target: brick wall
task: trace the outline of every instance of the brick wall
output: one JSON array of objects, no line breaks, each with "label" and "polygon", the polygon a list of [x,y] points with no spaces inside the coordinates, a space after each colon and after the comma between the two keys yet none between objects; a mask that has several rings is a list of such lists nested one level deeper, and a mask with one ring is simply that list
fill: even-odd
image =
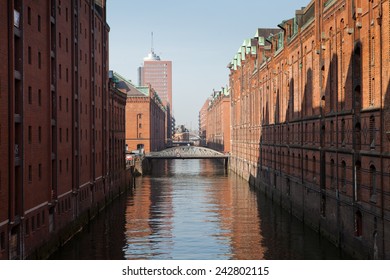
[{"label": "brick wall", "polygon": [[[389,1],[362,1],[362,7],[352,6],[350,1],[333,1],[324,6],[322,1],[312,1],[308,7],[297,12],[296,19],[299,24],[298,33],[290,34],[292,21],[283,22],[284,29],[264,36],[274,44],[257,47],[257,54],[251,52],[244,46],[232,64],[230,78],[232,102],[232,168],[265,191],[280,196],[283,205],[343,248],[364,258],[390,258],[388,231],[389,201],[388,183],[390,178],[388,163],[389,140],[387,136],[386,120],[388,114],[389,72],[387,47],[389,43]],[[274,35],[280,32],[284,33],[283,48],[277,49],[279,37]]]}]

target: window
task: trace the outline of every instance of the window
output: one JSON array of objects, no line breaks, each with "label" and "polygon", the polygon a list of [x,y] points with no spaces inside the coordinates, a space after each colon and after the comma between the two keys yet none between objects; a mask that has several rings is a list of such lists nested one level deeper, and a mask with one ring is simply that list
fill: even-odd
[{"label": "window", "polygon": [[31,48],[29,45],[28,48],[28,62],[31,66],[32,62],[31,52]]},{"label": "window", "polygon": [[42,164],[39,164],[38,167],[38,177],[40,181],[42,178]]},{"label": "window", "polygon": [[32,126],[28,126],[28,143],[31,144],[32,142]]},{"label": "window", "polygon": [[32,180],[32,167],[30,164],[28,167],[28,180],[31,184]]},{"label": "window", "polygon": [[59,139],[61,143],[62,141],[62,128],[59,128]]},{"label": "window", "polygon": [[59,33],[58,42],[59,48],[63,47],[62,46],[62,39],[61,41],[62,37],[61,39],[61,33]]},{"label": "window", "polygon": [[62,108],[62,98],[63,97],[59,96],[59,109],[61,112]]},{"label": "window", "polygon": [[41,52],[38,52],[38,68],[41,69]]},{"label": "window", "polygon": [[39,14],[38,16],[38,30],[40,33],[41,29],[41,18]]},{"label": "window", "polygon": [[39,89],[38,92],[38,105],[41,106],[41,89]]},{"label": "window", "polygon": [[32,104],[32,89],[30,85],[28,88],[28,103],[31,104]]},{"label": "window", "polygon": [[38,128],[38,140],[40,144],[41,142],[41,138],[42,140],[41,134],[42,130],[40,125]]},{"label": "window", "polygon": [[60,160],[59,163],[59,172],[62,173],[62,160]]},{"label": "window", "polygon": [[32,8],[28,7],[28,24],[31,25],[31,9]]}]

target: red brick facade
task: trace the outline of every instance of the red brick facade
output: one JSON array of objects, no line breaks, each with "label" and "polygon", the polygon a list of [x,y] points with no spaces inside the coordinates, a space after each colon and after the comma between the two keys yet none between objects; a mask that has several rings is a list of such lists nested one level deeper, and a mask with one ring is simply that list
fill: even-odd
[{"label": "red brick facade", "polygon": [[145,153],[148,153],[152,151],[158,151],[164,149],[166,145],[166,120],[168,112],[167,111],[158,95],[150,85],[145,87],[136,87],[129,81],[122,77],[118,74],[114,72],[115,87],[127,95],[125,116],[126,120],[126,146],[128,151],[130,152],[137,149],[138,145],[143,145]]},{"label": "red brick facade", "polygon": [[224,88],[220,91],[214,91],[214,92],[210,99],[206,114],[206,145],[210,148],[218,151],[225,152],[230,152],[230,134],[230,115],[231,109],[230,111],[231,104],[230,99],[229,90]]},{"label": "red brick facade", "polygon": [[389,94],[390,2],[378,0],[369,1],[351,0],[312,0],[306,8],[298,11],[293,19],[282,22],[279,31],[260,29],[255,37],[245,41],[240,51],[230,65],[231,70],[230,79],[232,106],[232,152],[231,167],[310,225],[321,232],[345,250],[362,258],[390,258],[390,179]]},{"label": "red brick facade", "polygon": [[[165,148],[165,112],[163,109],[162,104],[156,103],[152,97],[148,96],[128,96],[126,106],[126,144],[130,152],[137,149],[137,145],[142,144],[146,153],[153,151],[158,151]],[[151,95],[155,95],[152,91]]]},{"label": "red brick facade", "polygon": [[[50,243],[59,237],[68,238],[69,226],[90,217],[95,209],[99,209],[119,186],[111,183],[113,174],[109,168],[115,168],[115,178],[124,184],[129,182],[124,163],[124,111],[125,101],[108,90],[108,36],[109,28],[106,22],[105,1],[80,0],[66,1],[29,1],[13,0],[0,3],[0,58],[2,62],[0,68],[1,109],[0,128],[0,235],[1,239],[0,259],[14,259],[44,256],[48,251],[37,250],[43,246],[50,251]],[[122,134],[110,134],[110,122],[117,123]],[[115,154],[108,154],[112,141],[116,146]],[[110,114],[111,107],[118,114]],[[118,162],[114,167],[110,162]]]},{"label": "red brick facade", "polygon": [[211,99],[207,99],[203,105],[199,112],[199,129],[200,145],[202,146],[206,146],[207,128],[207,110],[209,106],[210,100]]},{"label": "red brick facade", "polygon": [[10,156],[9,150],[10,146],[8,134],[9,126],[9,118],[8,120],[9,112],[9,95],[10,91],[8,67],[9,50],[8,45],[3,42],[8,42],[9,36],[12,36],[9,31],[8,24],[8,16],[9,10],[7,1],[0,10],[0,69],[0,259],[8,258],[8,239],[9,219],[8,221],[9,197],[9,164],[8,160]]}]

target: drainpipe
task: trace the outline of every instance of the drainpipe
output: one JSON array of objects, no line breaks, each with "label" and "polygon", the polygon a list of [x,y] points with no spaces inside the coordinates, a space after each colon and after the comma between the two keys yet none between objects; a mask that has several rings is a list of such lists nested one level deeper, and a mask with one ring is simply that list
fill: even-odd
[{"label": "drainpipe", "polygon": [[381,143],[380,147],[380,151],[381,171],[382,169],[381,176],[381,208],[382,228],[382,232],[383,236],[382,241],[383,255],[383,259],[385,256],[385,240],[384,236],[385,230],[383,219],[384,221],[384,175],[383,177],[384,171],[383,153],[384,135],[384,130],[383,126],[384,122],[383,109],[384,104],[383,103],[383,76],[382,78],[383,72],[383,66],[382,61],[383,53],[382,46],[383,48],[382,40],[383,36],[382,31],[382,6],[383,2],[381,1],[379,5],[379,14],[377,20],[378,25],[380,30],[379,34],[380,38],[379,37],[380,49],[379,54],[381,63],[379,68],[380,72],[380,115],[381,116],[380,121],[380,136],[381,138],[380,143]]}]

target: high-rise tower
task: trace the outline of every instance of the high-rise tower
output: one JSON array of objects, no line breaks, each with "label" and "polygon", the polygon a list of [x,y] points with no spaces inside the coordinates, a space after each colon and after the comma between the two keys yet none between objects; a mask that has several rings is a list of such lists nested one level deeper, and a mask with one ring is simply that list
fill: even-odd
[{"label": "high-rise tower", "polygon": [[139,79],[139,86],[145,86],[150,84],[152,88],[156,91],[167,111],[167,121],[166,125],[167,131],[167,140],[171,139],[172,133],[172,126],[171,122],[172,110],[172,61],[161,60],[159,56],[155,54],[153,46],[153,32],[152,34],[152,39],[151,50],[147,57],[144,58],[143,66],[138,69]]},{"label": "high-rise tower", "polygon": [[139,68],[139,86],[145,86],[149,83],[159,95],[164,105],[167,106],[169,103],[169,106],[172,110],[172,62],[165,60],[161,60],[159,56],[155,54],[153,46],[153,32],[152,35],[152,45],[151,50],[147,57],[144,58],[144,62],[143,67]]}]

